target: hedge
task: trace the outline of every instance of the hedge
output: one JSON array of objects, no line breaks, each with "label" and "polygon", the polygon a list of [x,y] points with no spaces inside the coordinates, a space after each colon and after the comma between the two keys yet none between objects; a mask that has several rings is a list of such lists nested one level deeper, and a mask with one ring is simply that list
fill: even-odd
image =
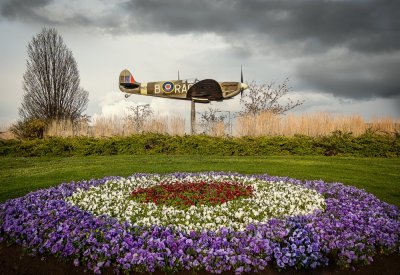
[{"label": "hedge", "polygon": [[162,154],[183,155],[225,155],[240,156],[273,155],[329,155],[380,157],[400,157],[400,137],[396,135],[380,135],[368,132],[357,137],[347,133],[335,132],[328,136],[318,137],[300,136],[288,137],[284,136],[240,137],[213,137],[202,135],[171,136],[160,134],[150,134],[135,135],[127,137],[95,138],[82,137],[66,138],[56,137],[43,139],[23,140],[0,140],[0,155],[18,157],[51,156],[113,155],[117,154],[144,155]]}]

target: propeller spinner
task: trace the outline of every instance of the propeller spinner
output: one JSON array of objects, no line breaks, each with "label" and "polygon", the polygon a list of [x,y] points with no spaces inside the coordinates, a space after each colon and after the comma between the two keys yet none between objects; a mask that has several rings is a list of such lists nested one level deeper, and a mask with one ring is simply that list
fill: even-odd
[{"label": "propeller spinner", "polygon": [[247,89],[248,87],[248,85],[244,83],[243,82],[243,76],[242,65],[241,68],[241,78],[240,80],[241,84],[240,93],[242,98],[243,94],[243,91]]}]

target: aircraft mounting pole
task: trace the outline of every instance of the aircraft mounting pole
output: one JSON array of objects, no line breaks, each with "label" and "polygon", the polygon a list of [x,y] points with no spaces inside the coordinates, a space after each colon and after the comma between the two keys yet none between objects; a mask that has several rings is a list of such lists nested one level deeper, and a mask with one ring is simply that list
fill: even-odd
[{"label": "aircraft mounting pole", "polygon": [[193,136],[196,132],[195,126],[196,120],[195,102],[194,100],[191,100],[191,133]]}]

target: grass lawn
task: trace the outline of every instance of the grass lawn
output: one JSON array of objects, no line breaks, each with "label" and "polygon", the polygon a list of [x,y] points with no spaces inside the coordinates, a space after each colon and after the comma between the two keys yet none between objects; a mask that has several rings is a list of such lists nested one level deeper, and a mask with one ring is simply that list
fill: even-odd
[{"label": "grass lawn", "polygon": [[10,157],[0,157],[0,202],[21,196],[31,191],[56,185],[62,182],[76,181],[84,179],[98,178],[112,175],[127,176],[136,172],[163,173],[182,171],[192,172],[205,171],[229,171],[247,174],[266,173],[270,175],[285,176],[301,179],[321,179],[327,182],[340,182],[362,188],[374,194],[382,200],[400,207],[400,158],[366,158],[344,157],[303,156],[245,157],[205,156],[192,156],[150,155],[143,156],[123,155],[115,156],[53,157],[14,158]]}]

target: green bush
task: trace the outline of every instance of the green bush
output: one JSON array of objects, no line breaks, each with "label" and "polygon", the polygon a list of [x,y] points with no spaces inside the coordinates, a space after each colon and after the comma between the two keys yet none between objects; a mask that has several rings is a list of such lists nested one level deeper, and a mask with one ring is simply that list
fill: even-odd
[{"label": "green bush", "polygon": [[10,129],[19,139],[30,139],[43,138],[43,136],[46,125],[45,121],[44,121],[40,119],[32,119],[30,120],[18,121],[13,125],[12,125]]},{"label": "green bush", "polygon": [[301,136],[287,137],[283,136],[269,137],[265,136],[259,137],[243,137],[239,138],[233,137],[225,138],[202,135],[168,136],[170,135],[153,134],[133,135],[129,137],[97,138],[78,137],[74,138],[63,138],[57,137],[42,139],[0,141],[0,156],[20,156],[24,157],[39,156],[56,156],[115,155],[119,154],[140,155],[166,154],[181,155],[216,155],[239,156],[274,155],[324,155],[331,156],[335,155],[350,156],[381,157],[400,157],[400,135],[379,135],[371,132],[367,132],[361,136],[355,137],[350,133],[334,132],[331,136],[317,137]]}]

